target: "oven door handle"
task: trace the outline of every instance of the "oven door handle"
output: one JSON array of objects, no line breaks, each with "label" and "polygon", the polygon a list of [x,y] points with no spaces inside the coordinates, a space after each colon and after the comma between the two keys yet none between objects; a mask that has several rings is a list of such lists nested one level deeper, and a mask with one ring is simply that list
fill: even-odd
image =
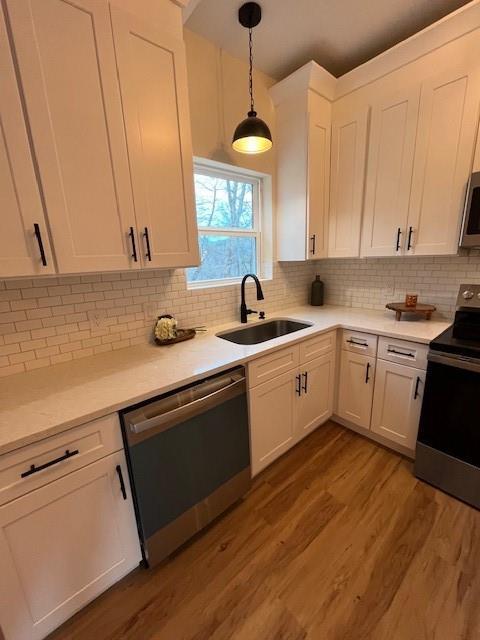
[{"label": "oven door handle", "polygon": [[182,420],[190,418],[242,393],[246,390],[245,377],[239,379],[201,398],[194,400],[174,409],[169,411],[136,423],[130,423],[129,428],[134,434],[139,434],[148,430],[155,429],[158,431],[163,431],[173,426]]},{"label": "oven door handle", "polygon": [[470,360],[450,354],[439,353],[435,352],[430,352],[428,355],[428,361],[439,364],[473,372],[480,373],[480,360]]}]

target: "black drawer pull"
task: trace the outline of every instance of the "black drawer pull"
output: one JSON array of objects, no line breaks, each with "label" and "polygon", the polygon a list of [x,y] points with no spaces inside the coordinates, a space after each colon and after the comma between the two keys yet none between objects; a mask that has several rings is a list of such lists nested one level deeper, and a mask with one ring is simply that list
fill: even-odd
[{"label": "black drawer pull", "polygon": [[123,478],[122,470],[120,465],[116,465],[116,471],[118,475],[119,479],[121,492],[124,500],[127,500],[127,496],[125,484]]},{"label": "black drawer pull", "polygon": [[370,379],[369,373],[371,365],[369,364],[371,363],[367,363],[366,370],[366,375],[365,382],[367,385]]},{"label": "black drawer pull", "polygon": [[150,245],[148,228],[146,226],[144,229],[144,234],[146,245],[146,258],[150,261],[152,260],[151,255],[151,250]]},{"label": "black drawer pull", "polygon": [[419,387],[419,385],[421,381],[421,379],[418,375],[417,377],[416,384],[414,394],[414,401],[419,395],[419,391],[418,393]]},{"label": "black drawer pull", "polygon": [[137,262],[138,260],[136,248],[135,238],[134,231],[133,227],[130,227],[129,234],[131,240],[132,246],[132,253],[131,257],[133,258],[134,262]]},{"label": "black drawer pull", "polygon": [[404,352],[398,351],[394,349],[388,348],[387,351],[388,353],[392,353],[392,354],[404,356],[412,358],[416,357],[414,353]]},{"label": "black drawer pull", "polygon": [[301,384],[301,376],[300,374],[296,376],[296,392],[298,396],[301,396],[301,389],[302,391]]},{"label": "black drawer pull", "polygon": [[400,238],[402,233],[401,228],[398,228],[397,232],[396,247],[396,251],[397,253],[400,249]]},{"label": "black drawer pull", "polygon": [[304,392],[307,393],[308,393],[308,372],[306,372],[302,374],[304,379],[303,388]]},{"label": "black drawer pull", "polygon": [[71,450],[67,449],[64,455],[57,458],[41,465],[37,466],[33,464],[31,465],[29,470],[25,472],[21,473],[21,477],[24,478],[59,463],[72,457],[79,454],[79,450],[69,451]]},{"label": "black drawer pull", "polygon": [[352,339],[347,339],[346,342],[356,346],[359,346],[368,347],[368,343],[366,342],[362,342],[356,341]]},{"label": "black drawer pull", "polygon": [[40,230],[38,223],[34,223],[34,233],[36,237],[38,243],[42,265],[47,267],[47,262]]},{"label": "black drawer pull", "polygon": [[413,227],[411,226],[410,225],[409,230],[407,244],[407,251],[411,249],[412,247],[412,241]]}]

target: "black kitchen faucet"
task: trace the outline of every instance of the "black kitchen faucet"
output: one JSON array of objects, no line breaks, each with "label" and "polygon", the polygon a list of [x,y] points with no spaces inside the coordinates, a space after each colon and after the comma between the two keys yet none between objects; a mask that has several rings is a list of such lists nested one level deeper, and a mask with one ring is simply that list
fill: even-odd
[{"label": "black kitchen faucet", "polygon": [[246,274],[243,278],[241,284],[241,297],[240,314],[240,318],[242,323],[247,323],[247,319],[249,314],[258,313],[257,311],[247,308],[245,301],[245,284],[246,280],[250,277],[255,281],[257,293],[257,301],[263,300],[264,297],[260,282],[256,275],[252,274]]}]

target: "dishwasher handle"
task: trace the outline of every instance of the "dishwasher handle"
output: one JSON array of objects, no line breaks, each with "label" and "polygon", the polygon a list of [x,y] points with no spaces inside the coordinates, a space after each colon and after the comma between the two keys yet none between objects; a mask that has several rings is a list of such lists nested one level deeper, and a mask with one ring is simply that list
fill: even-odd
[{"label": "dishwasher handle", "polygon": [[241,378],[203,397],[199,398],[167,412],[135,423],[130,423],[130,430],[135,434],[139,434],[152,429],[161,430],[165,430],[184,419],[191,417],[212,408],[217,405],[246,391],[246,386],[245,377]]}]

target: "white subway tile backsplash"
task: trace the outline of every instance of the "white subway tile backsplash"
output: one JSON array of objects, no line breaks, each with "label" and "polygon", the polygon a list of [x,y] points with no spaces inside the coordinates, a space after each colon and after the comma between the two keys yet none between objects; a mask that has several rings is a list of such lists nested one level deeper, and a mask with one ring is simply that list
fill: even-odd
[{"label": "white subway tile backsplash", "polygon": [[434,304],[437,308],[437,315],[450,319],[454,316],[456,298],[460,284],[467,282],[480,283],[480,253],[477,249],[463,255],[448,257],[410,257],[351,259],[330,259],[317,261],[317,269],[325,285],[325,299],[327,303],[345,306],[379,309],[383,309],[387,302],[403,300],[406,293],[417,293],[421,302]]}]

